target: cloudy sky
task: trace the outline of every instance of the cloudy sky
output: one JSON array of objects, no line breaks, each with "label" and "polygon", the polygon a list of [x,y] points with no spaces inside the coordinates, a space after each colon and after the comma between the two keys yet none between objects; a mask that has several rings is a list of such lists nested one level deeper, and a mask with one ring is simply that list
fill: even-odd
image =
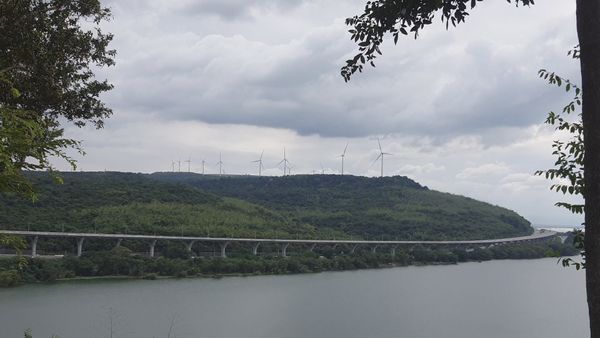
[{"label": "cloudy sky", "polygon": [[282,175],[282,167],[277,165],[285,149],[294,174],[339,173],[341,165],[339,156],[348,142],[345,171],[357,175],[375,176],[379,174],[377,136],[385,151],[394,154],[385,158],[385,175],[405,175],[433,189],[465,195],[515,210],[536,224],[567,225],[579,224],[581,219],[553,206],[562,196],[548,191],[550,183],[532,174],[537,170],[553,166],[550,144],[557,135],[543,123],[547,111],[560,109],[570,96],[546,84],[536,76],[539,68],[548,68],[579,82],[578,65],[565,54],[576,42],[574,1],[548,0],[529,8],[518,8],[503,1],[486,1],[477,7],[464,25],[448,31],[439,23],[423,31],[419,39],[405,38],[395,46],[388,40],[376,65],[345,84],[338,70],[355,51],[343,19],[361,11],[365,0],[113,0],[104,2],[112,9],[114,18],[102,28],[115,34],[113,46],[117,51],[117,66],[97,72],[116,86],[104,99],[115,111],[103,130],[68,128],[68,136],[82,140],[88,155],[79,158],[79,170],[102,170],[148,172],[171,170],[173,161],[181,161],[182,170],[187,170],[186,160],[191,157],[191,171],[201,172],[204,159],[207,173],[219,172],[216,163],[221,152],[226,174],[256,174],[258,169],[252,162],[264,151],[265,175]]}]

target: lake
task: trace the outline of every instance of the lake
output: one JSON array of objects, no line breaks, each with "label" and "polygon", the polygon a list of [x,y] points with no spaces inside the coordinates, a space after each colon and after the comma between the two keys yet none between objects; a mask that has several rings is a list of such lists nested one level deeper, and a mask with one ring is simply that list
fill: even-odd
[{"label": "lake", "polygon": [[589,336],[585,290],[585,272],[563,268],[553,259],[511,260],[440,266],[407,267],[297,275],[272,276],[231,277],[216,279],[78,281],[0,289],[0,337],[22,337],[24,329],[31,328],[35,338],[49,338],[53,333],[64,338],[109,337],[122,337],[285,338],[324,337],[329,338],[384,338],[397,337],[430,338],[434,337],[457,338],[556,338]]}]

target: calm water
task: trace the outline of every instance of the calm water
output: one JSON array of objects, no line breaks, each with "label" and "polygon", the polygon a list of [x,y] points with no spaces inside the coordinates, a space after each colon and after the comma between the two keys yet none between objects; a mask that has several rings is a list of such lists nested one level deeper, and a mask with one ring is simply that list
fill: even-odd
[{"label": "calm water", "polygon": [[410,267],[302,275],[144,281],[88,281],[29,286],[0,290],[0,337],[22,337],[22,331],[30,326],[36,338],[46,338],[55,333],[64,338],[109,337],[112,318],[113,337],[168,337],[170,328],[172,337],[238,338],[290,338],[311,337],[344,338],[411,337],[500,338],[511,337],[536,338],[589,337],[586,315],[584,273],[558,266],[555,259],[521,261],[497,261],[446,266]]}]

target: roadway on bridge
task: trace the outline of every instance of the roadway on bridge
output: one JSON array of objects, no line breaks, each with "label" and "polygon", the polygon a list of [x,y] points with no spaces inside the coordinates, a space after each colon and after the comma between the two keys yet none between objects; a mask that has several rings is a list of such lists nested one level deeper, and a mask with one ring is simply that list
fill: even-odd
[{"label": "roadway on bridge", "polygon": [[93,233],[57,232],[33,231],[7,230],[0,230],[0,234],[33,237],[48,237],[109,239],[164,240],[175,241],[218,242],[283,243],[296,244],[354,244],[377,245],[483,245],[522,242],[541,240],[556,236],[559,233],[548,230],[537,230],[532,234],[527,236],[493,239],[470,240],[448,241],[409,241],[403,240],[397,241],[369,240],[301,239],[280,239],[256,238],[204,237],[180,236],[145,235],[133,234],[115,234]]}]

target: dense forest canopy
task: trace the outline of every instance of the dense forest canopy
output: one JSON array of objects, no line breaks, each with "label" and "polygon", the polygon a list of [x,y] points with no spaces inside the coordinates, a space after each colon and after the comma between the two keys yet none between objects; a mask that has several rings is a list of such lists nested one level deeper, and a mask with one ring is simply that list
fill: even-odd
[{"label": "dense forest canopy", "polygon": [[299,175],[279,177],[233,176],[216,176],[181,173],[155,173],[150,176],[163,182],[175,182],[195,187],[219,195],[241,199],[264,206],[284,214],[296,222],[312,224],[320,228],[336,229],[351,235],[365,238],[438,239],[472,239],[506,237],[531,233],[530,223],[513,211],[465,197],[431,190],[408,178],[402,176],[370,178],[358,176],[322,175]]},{"label": "dense forest canopy", "polygon": [[529,234],[533,231],[528,221],[512,211],[469,198],[431,190],[405,177],[372,178],[352,176],[324,175],[300,175],[280,177],[222,176],[176,173],[135,174],[131,173],[98,172],[94,173],[63,173],[65,184],[57,185],[42,173],[30,173],[30,177],[39,190],[39,201],[34,203],[9,194],[0,195],[0,226],[5,229],[21,229],[63,231],[113,232],[151,234],[170,234],[248,237],[317,238],[416,239],[477,239],[507,237]]}]

